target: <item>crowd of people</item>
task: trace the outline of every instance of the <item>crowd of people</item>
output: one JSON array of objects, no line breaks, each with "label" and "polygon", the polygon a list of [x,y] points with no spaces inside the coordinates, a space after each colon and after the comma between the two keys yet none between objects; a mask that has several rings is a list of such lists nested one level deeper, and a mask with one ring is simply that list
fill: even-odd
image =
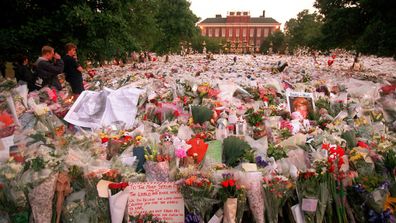
[{"label": "crowd of people", "polygon": [[69,84],[74,95],[78,95],[84,90],[82,73],[83,69],[78,60],[77,53],[77,46],[72,43],[65,44],[65,50],[66,54],[62,57],[50,46],[43,46],[41,52],[41,56],[31,65],[27,56],[23,55],[18,56],[14,64],[15,77],[18,83],[26,83],[28,87],[29,91],[39,90],[40,89],[47,86],[58,91],[62,90],[62,85],[60,81],[60,75],[64,74],[66,80]]}]

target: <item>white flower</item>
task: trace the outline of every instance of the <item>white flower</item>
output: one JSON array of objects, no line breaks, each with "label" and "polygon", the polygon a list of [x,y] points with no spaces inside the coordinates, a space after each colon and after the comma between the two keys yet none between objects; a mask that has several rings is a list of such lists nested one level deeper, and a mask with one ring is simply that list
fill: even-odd
[{"label": "white flower", "polygon": [[47,114],[49,110],[48,106],[45,104],[40,104],[36,106],[32,109],[34,109],[34,113],[38,116],[41,116]]}]

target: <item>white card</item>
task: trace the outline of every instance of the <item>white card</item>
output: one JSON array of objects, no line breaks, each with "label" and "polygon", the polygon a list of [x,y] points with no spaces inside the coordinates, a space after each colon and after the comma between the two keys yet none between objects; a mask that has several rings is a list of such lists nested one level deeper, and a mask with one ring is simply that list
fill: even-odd
[{"label": "white card", "polygon": [[316,212],[318,201],[318,199],[311,199],[307,198],[302,200],[302,210],[308,212]]}]

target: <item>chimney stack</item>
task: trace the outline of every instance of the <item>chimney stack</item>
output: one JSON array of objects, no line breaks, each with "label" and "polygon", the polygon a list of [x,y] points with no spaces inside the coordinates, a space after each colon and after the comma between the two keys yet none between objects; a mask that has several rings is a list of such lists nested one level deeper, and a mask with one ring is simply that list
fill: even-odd
[{"label": "chimney stack", "polygon": [[263,10],[263,12],[262,17],[265,18],[265,10]]},{"label": "chimney stack", "polygon": [[214,17],[218,18],[222,18],[221,14],[216,14],[216,16]]}]

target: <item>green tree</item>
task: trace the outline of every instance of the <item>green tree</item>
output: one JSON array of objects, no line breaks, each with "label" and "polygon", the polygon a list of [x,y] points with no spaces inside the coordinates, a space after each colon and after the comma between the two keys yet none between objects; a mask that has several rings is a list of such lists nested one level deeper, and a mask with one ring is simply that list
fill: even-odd
[{"label": "green tree", "polygon": [[322,16],[321,16],[316,13],[309,14],[308,10],[304,10],[297,14],[297,18],[293,18],[286,22],[285,26],[285,30],[287,42],[290,50],[293,50],[299,47],[306,47],[311,48],[318,49],[322,48],[322,34],[321,29],[323,24],[322,20]]},{"label": "green tree", "polygon": [[161,34],[155,46],[156,51],[160,53],[164,53],[170,51],[176,51],[179,49],[179,45],[181,41],[191,40],[191,39],[197,31],[195,24],[198,20],[198,17],[189,9],[190,5],[189,1],[183,0],[158,0],[159,4],[159,9],[158,13],[156,17]]},{"label": "green tree", "polygon": [[316,0],[315,6],[324,17],[322,30],[324,36],[324,40],[328,48],[333,47],[340,47],[348,49],[352,49],[369,54],[374,54],[382,56],[396,56],[396,2],[384,0]]},{"label": "green tree", "polygon": [[4,0],[0,2],[0,7],[4,9],[0,15],[2,22],[0,29],[0,49],[1,57],[8,60],[18,53],[28,54],[31,58],[35,58],[39,55],[41,47],[48,44],[54,47],[58,52],[63,53],[63,47],[68,42],[75,42],[78,46],[78,54],[81,61],[88,59],[99,61],[107,60],[113,58],[123,58],[130,52],[134,50],[156,50],[164,53],[170,50],[176,50],[181,40],[191,39],[196,31],[195,24],[198,18],[190,11],[188,0],[81,0]]},{"label": "green tree", "polygon": [[286,47],[286,43],[285,34],[281,31],[280,30],[272,33],[263,41],[260,47],[261,52],[265,52],[264,53],[268,52],[269,49],[272,43],[272,49],[274,53],[284,53]]}]

